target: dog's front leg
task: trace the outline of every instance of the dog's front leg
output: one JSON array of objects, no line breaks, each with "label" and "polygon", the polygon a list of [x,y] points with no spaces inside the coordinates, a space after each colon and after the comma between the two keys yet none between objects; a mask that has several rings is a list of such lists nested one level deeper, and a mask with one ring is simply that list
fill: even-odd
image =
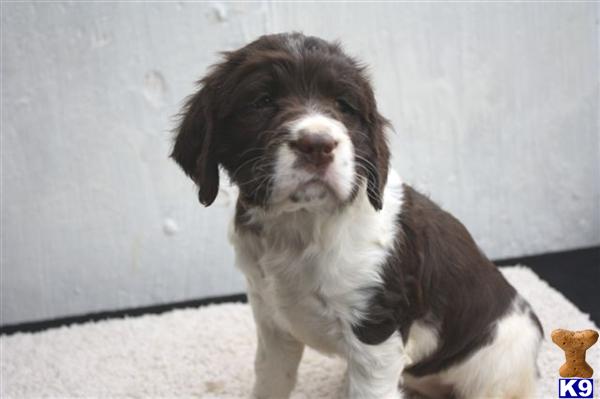
[{"label": "dog's front leg", "polygon": [[348,354],[348,363],[347,374],[345,379],[344,398],[355,399],[402,399],[402,394],[399,387],[401,373],[404,366],[401,337],[396,333],[385,341],[376,345],[367,345],[353,338]]},{"label": "dog's front leg", "polygon": [[255,360],[255,380],[252,399],[284,399],[288,398],[295,384],[298,366],[302,356],[304,345],[287,333],[276,326],[265,306],[261,306],[261,299],[255,295],[250,294],[249,298],[252,305],[257,331],[258,342]]}]

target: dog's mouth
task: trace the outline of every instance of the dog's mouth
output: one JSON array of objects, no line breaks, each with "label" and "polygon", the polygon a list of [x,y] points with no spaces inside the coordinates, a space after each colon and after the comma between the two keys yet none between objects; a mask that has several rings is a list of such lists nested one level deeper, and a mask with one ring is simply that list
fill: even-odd
[{"label": "dog's mouth", "polygon": [[329,197],[337,197],[332,187],[325,181],[321,178],[315,177],[308,181],[300,184],[290,195],[289,198],[293,203],[305,203],[319,201],[324,201],[329,199]]},{"label": "dog's mouth", "polygon": [[298,162],[298,158],[287,147],[283,147],[280,154],[277,158],[272,187],[270,194],[270,204],[275,207],[280,207],[287,211],[291,210],[308,209],[312,210],[327,209],[346,203],[353,193],[355,174],[352,160],[345,160],[343,151],[327,165],[315,165]]}]

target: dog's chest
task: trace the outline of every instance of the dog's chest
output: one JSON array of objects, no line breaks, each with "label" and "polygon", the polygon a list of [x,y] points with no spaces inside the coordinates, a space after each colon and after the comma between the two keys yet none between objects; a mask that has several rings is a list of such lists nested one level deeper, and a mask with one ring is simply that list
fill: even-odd
[{"label": "dog's chest", "polygon": [[377,234],[365,233],[364,227],[352,224],[342,230],[322,231],[318,238],[305,240],[282,232],[276,235],[267,234],[234,242],[238,255],[238,264],[248,277],[251,294],[260,304],[261,312],[267,312],[277,325],[291,334],[300,341],[320,351],[335,353],[342,352],[347,334],[351,334],[351,325],[358,320],[368,305],[369,288],[380,283],[380,267],[388,253],[387,247]]},{"label": "dog's chest", "polygon": [[[275,321],[299,340],[316,349],[327,352],[339,352],[345,330],[353,322],[355,313],[366,306],[364,295],[361,291],[362,286],[369,284],[368,280],[355,281],[345,278],[343,270],[352,270],[354,265],[345,262],[326,253],[322,253],[316,257],[306,254],[297,254],[294,260],[283,266],[288,270],[280,274],[266,272],[263,284],[265,291],[264,299],[274,311]],[[281,259],[276,253],[265,253],[263,265],[271,264],[272,260],[271,256]]]}]

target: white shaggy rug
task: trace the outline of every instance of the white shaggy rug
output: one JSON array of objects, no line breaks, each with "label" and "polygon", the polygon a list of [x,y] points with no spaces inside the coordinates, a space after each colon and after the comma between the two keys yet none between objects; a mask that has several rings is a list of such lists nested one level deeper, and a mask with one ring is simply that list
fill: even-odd
[{"label": "white shaggy rug", "polygon": [[[75,397],[124,397],[147,398],[154,397],[247,398],[252,386],[255,333],[250,308],[244,304],[223,304],[126,319],[118,319],[59,328],[32,334],[18,334],[0,337],[1,361],[0,398]],[[581,311],[527,268],[514,267],[502,269],[508,280],[528,299],[542,321],[546,337],[539,360],[541,375],[539,386],[539,398],[556,398],[558,369],[564,358],[563,352],[548,339],[551,330],[559,327],[578,330],[590,328],[599,329]],[[344,369],[343,361],[306,350],[300,367],[299,380],[292,398],[336,398]],[[600,375],[600,343],[588,351],[588,358]],[[600,385],[597,379],[594,388],[600,390]]]}]

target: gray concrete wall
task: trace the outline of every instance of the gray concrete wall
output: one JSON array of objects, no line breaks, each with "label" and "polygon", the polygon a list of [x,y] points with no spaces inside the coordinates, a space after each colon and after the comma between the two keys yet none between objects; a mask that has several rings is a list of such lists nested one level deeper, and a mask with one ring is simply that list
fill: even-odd
[{"label": "gray concrete wall", "polygon": [[349,52],[369,63],[381,111],[392,120],[397,132],[392,138],[394,165],[402,175],[464,221],[489,256],[499,258],[596,245],[600,243],[599,186],[598,5],[593,3],[565,4],[278,4],[2,3],[2,189],[1,320],[2,324],[241,292],[244,280],[232,265],[233,257],[226,240],[226,221],[233,203],[232,189],[224,187],[215,206],[205,210],[198,205],[193,185],[168,157],[173,119],[184,97],[193,91],[194,83],[217,58],[216,51],[235,49],[263,33],[296,30],[330,39],[341,38]]}]

